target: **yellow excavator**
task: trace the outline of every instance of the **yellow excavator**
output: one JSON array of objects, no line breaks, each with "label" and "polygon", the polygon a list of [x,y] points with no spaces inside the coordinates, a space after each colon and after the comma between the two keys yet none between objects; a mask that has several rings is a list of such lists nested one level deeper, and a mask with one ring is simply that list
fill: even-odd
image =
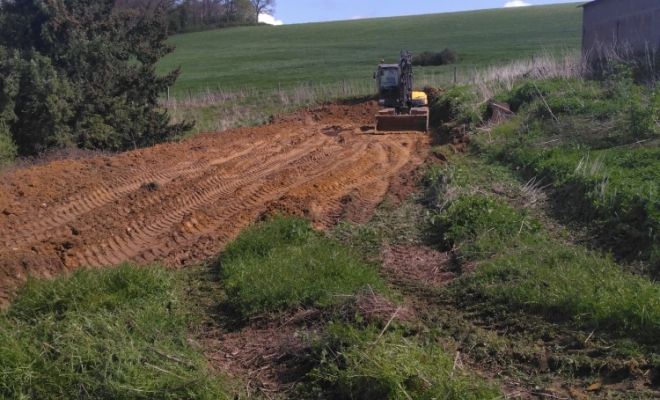
[{"label": "yellow excavator", "polygon": [[387,64],[381,62],[374,74],[378,91],[378,103],[380,108],[376,117],[376,126],[375,130],[377,134],[396,133],[428,132],[429,113],[427,95],[423,92],[413,90],[414,79],[412,69],[412,55],[407,51],[402,51],[399,62],[395,64]]}]

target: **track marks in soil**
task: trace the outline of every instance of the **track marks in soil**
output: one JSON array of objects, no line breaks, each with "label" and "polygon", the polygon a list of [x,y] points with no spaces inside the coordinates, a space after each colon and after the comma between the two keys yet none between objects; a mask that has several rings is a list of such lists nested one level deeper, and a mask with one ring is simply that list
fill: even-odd
[{"label": "track marks in soil", "polygon": [[428,151],[430,140],[427,135],[362,135],[359,127],[370,121],[378,106],[371,102],[353,106],[328,105],[276,118],[271,125],[237,129],[220,133],[199,135],[185,142],[162,145],[110,157],[104,156],[77,161],[62,161],[0,176],[3,194],[0,198],[0,305],[7,304],[11,293],[28,276],[50,276],[82,266],[104,266],[131,260],[143,263],[159,260],[174,267],[197,261],[216,254],[247,225],[266,214],[280,212],[303,215],[311,219],[317,228],[325,228],[343,220],[363,222],[369,219],[375,207],[388,192],[391,180],[404,169],[420,164]]}]

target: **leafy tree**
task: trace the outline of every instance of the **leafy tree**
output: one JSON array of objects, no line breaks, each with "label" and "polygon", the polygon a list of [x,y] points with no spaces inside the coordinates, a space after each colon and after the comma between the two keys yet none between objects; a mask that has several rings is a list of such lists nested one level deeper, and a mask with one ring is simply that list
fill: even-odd
[{"label": "leafy tree", "polygon": [[274,7],[276,6],[276,0],[250,0],[254,8],[255,14],[255,23],[258,23],[258,16],[261,14],[267,14],[271,15],[274,11]]},{"label": "leafy tree", "polygon": [[171,125],[167,111],[158,108],[158,95],[175,82],[181,70],[175,70],[164,76],[156,76],[155,64],[161,57],[173,51],[173,47],[165,44],[167,33],[160,10],[152,16],[132,10],[113,11],[114,0],[16,0],[2,3],[0,21],[0,118],[6,121],[20,152],[24,154],[37,152],[48,147],[73,145],[117,150],[148,145],[164,141],[191,127],[185,123]]}]

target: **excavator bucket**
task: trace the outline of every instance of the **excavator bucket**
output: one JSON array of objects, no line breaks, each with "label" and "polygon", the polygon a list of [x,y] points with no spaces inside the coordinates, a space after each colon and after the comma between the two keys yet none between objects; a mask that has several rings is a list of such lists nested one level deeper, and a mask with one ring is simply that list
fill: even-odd
[{"label": "excavator bucket", "polygon": [[396,114],[394,108],[389,108],[381,109],[376,116],[376,123],[375,134],[406,133],[411,133],[428,132],[429,111],[427,107],[412,107],[410,114]]}]

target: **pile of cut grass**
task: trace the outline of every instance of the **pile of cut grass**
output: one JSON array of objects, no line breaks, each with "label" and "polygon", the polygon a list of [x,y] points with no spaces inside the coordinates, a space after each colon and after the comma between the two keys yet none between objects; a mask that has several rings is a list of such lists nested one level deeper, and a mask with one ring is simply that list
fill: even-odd
[{"label": "pile of cut grass", "polygon": [[241,314],[246,317],[261,313],[281,311],[295,307],[325,307],[340,299],[342,295],[351,295],[359,288],[369,285],[374,289],[382,292],[385,288],[384,282],[379,278],[375,269],[365,263],[361,257],[351,249],[325,237],[323,233],[313,230],[309,221],[295,217],[275,217],[272,221],[246,228],[233,243],[228,244],[221,261],[221,275],[225,285],[230,305]]},{"label": "pile of cut grass", "polygon": [[52,280],[31,280],[26,284],[13,304],[0,315],[0,398],[90,398],[107,399],[126,398],[209,399],[228,398],[222,383],[207,370],[204,358],[200,351],[187,342],[187,327],[192,321],[186,310],[178,301],[178,281],[174,272],[156,266],[140,268],[127,264],[107,269],[79,270],[70,276],[61,276]]}]

